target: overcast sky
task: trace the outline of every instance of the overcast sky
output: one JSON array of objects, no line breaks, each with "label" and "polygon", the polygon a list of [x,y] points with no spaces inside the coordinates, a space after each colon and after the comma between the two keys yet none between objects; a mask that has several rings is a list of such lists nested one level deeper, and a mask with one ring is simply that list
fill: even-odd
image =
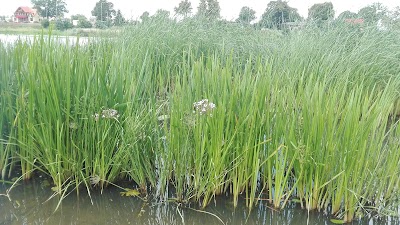
[{"label": "overcast sky", "polygon": [[[170,11],[172,15],[174,7],[178,5],[181,0],[108,0],[114,4],[114,9],[120,9],[126,18],[131,19],[137,19],[144,11],[148,11],[151,15],[155,13],[157,9],[164,9]],[[242,6],[248,6],[254,9],[257,13],[257,19],[259,19],[267,6],[269,0],[219,0],[221,8],[221,16],[226,19],[231,20],[236,19]],[[336,16],[340,13],[346,10],[357,12],[360,8],[378,1],[382,3],[390,9],[400,5],[400,0],[332,0],[336,14]],[[67,8],[70,12],[66,16],[73,14],[83,14],[89,17],[93,8],[98,0],[64,0],[67,4]],[[30,0],[0,0],[1,5],[0,10],[0,15],[12,15],[19,6],[32,6],[32,5]],[[289,0],[289,6],[296,8],[303,17],[307,17],[308,10],[313,4],[325,2],[329,0]],[[193,11],[196,12],[199,0],[190,0],[192,4]]]}]

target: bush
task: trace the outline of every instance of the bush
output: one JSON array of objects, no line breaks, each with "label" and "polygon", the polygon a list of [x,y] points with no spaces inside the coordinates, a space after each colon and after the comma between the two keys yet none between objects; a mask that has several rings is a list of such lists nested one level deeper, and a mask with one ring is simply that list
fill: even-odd
[{"label": "bush", "polygon": [[57,19],[55,23],[56,29],[59,30],[65,30],[73,28],[73,24],[69,21],[71,20],[65,19]]},{"label": "bush", "polygon": [[97,28],[101,29],[105,29],[112,26],[112,21],[110,20],[106,20],[108,21],[96,21],[95,26]]},{"label": "bush", "polygon": [[78,23],[77,27],[82,28],[92,28],[92,26],[91,22],[86,19],[80,19],[78,22]]},{"label": "bush", "polygon": [[50,24],[49,20],[47,19],[43,19],[41,22],[42,27],[44,28],[48,28]]}]

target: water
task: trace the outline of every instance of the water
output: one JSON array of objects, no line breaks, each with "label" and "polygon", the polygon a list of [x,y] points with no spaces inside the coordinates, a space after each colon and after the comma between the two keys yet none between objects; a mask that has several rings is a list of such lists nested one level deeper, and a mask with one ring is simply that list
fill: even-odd
[{"label": "water", "polygon": [[[34,36],[36,35],[16,35],[0,34],[0,42],[2,42],[6,44],[12,44],[19,40],[21,40],[29,42],[33,42],[36,36],[37,37],[40,35]],[[88,42],[89,38],[87,37],[78,37],[80,38],[73,36],[54,36],[53,38],[58,41],[62,43],[64,43],[75,44],[77,40],[79,40],[79,44],[85,44]]]},{"label": "water", "polygon": [[[107,187],[101,195],[100,190],[91,190],[93,203],[83,188],[79,196],[74,191],[63,200],[57,211],[58,197],[48,199],[53,193],[48,185],[44,185],[43,180],[31,180],[13,188],[10,193],[11,201],[6,197],[0,195],[0,225],[29,224],[83,224],[87,225],[96,224],[191,224],[195,225],[216,224],[240,224],[303,225],[307,224],[314,225],[331,224],[329,216],[316,212],[308,213],[295,205],[291,205],[287,209],[279,211],[273,210],[264,202],[260,202],[250,214],[245,206],[244,199],[240,200],[239,205],[235,210],[231,197],[217,197],[203,212],[195,211],[197,205],[191,205],[192,209],[180,207],[177,203],[159,203],[150,200],[145,202],[136,197],[124,197],[120,196],[121,189],[114,187]],[[385,225],[395,225],[400,224],[399,218],[390,218],[385,220],[362,219],[351,224]],[[0,194],[4,194],[11,185],[0,185]],[[127,183],[123,186],[128,188],[133,185]]]}]

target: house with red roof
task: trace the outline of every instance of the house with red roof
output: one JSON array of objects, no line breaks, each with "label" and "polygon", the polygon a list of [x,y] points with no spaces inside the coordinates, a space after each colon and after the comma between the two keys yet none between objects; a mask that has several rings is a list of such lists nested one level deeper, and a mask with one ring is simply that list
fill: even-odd
[{"label": "house with red roof", "polygon": [[356,25],[363,25],[364,23],[364,19],[362,18],[347,18],[349,19],[345,19],[345,22],[349,24]]},{"label": "house with red roof", "polygon": [[19,7],[18,8],[14,13],[13,17],[13,21],[17,23],[36,23],[41,21],[41,17],[38,14],[36,10],[29,7],[23,6]]}]

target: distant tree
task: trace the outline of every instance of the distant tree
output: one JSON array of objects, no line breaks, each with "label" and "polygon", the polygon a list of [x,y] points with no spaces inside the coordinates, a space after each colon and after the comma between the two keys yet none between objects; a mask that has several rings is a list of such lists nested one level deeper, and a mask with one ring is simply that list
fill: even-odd
[{"label": "distant tree", "polygon": [[65,14],[63,13],[68,13],[68,11],[66,7],[66,4],[64,0],[31,0],[31,2],[33,6],[37,11],[39,15],[48,19],[48,18],[53,17],[61,17]]},{"label": "distant tree", "polygon": [[50,25],[50,23],[48,19],[43,19],[41,22],[42,27],[44,28],[48,28]]},{"label": "distant tree", "polygon": [[99,0],[96,4],[94,8],[91,13],[92,13],[92,16],[95,16],[97,21],[103,21],[103,22],[107,21],[111,21],[112,17],[114,16],[116,12],[113,7],[114,7],[114,4],[111,2],[106,1],[108,0]]},{"label": "distant tree", "polygon": [[207,13],[207,8],[208,8],[206,0],[200,0],[199,7],[198,5],[197,12],[197,16],[205,17],[205,16]]},{"label": "distant tree", "polygon": [[158,9],[154,15],[153,17],[156,18],[161,19],[165,19],[169,18],[170,14],[170,12],[166,10],[162,9]]},{"label": "distant tree", "polygon": [[379,3],[373,3],[373,4],[360,9],[358,13],[358,15],[359,17],[364,19],[365,23],[369,24],[370,25],[375,25],[377,24],[379,20],[384,19],[388,16],[388,10],[383,4]]},{"label": "distant tree", "polygon": [[391,18],[396,20],[399,19],[400,21],[400,6],[396,6],[398,7],[395,7],[393,11],[390,12],[390,16]]},{"label": "distant tree", "polygon": [[245,6],[246,7],[242,7],[240,13],[239,12],[239,17],[235,21],[243,24],[249,24],[256,18],[255,14],[256,14],[255,10],[254,10],[249,7]]},{"label": "distant tree", "polygon": [[93,25],[92,24],[89,20],[85,19],[79,19],[78,22],[77,27],[82,28],[92,28]]},{"label": "distant tree", "polygon": [[85,15],[80,14],[76,14],[71,16],[71,20],[78,20],[78,22],[77,27],[82,28],[91,28],[92,26],[91,22],[89,21]]},{"label": "distant tree", "polygon": [[126,23],[126,21],[122,14],[120,10],[117,10],[116,17],[115,15],[114,21],[114,25],[116,26],[120,26]]},{"label": "distant tree", "polygon": [[334,7],[333,9],[333,4],[330,2],[324,2],[326,3],[321,3],[312,5],[310,9],[309,7],[308,14],[308,19],[316,21],[327,21],[333,19],[335,14]]},{"label": "distant tree", "polygon": [[389,16],[390,22],[390,24],[393,29],[400,30],[400,6],[396,6],[394,10],[390,12]]},{"label": "distant tree", "polygon": [[339,15],[337,19],[337,20],[341,20],[342,21],[348,19],[354,19],[358,17],[358,14],[350,11],[345,11],[340,14]]},{"label": "distant tree", "polygon": [[191,4],[192,3],[187,0],[184,0],[179,3],[178,7],[176,7],[174,8],[175,14],[181,16],[185,18],[190,14],[192,13],[192,9],[193,9]]},{"label": "distant tree", "polygon": [[263,14],[259,23],[260,27],[273,28],[282,29],[285,22],[294,22],[302,19],[298,12],[297,13],[297,9],[290,7],[287,2],[281,0],[278,0],[274,1],[270,1],[267,6],[264,13]]},{"label": "distant tree", "polygon": [[200,0],[200,3],[198,7],[197,16],[203,18],[209,19],[211,20],[215,20],[220,18],[220,13],[221,9],[218,1],[216,0]]},{"label": "distant tree", "polygon": [[145,11],[145,13],[144,11],[140,17],[141,21],[144,22],[149,21],[147,20],[151,17],[150,16],[149,12]]},{"label": "distant tree", "polygon": [[57,30],[65,30],[73,28],[73,25],[69,19],[61,18],[60,18],[55,21],[55,26]]},{"label": "distant tree", "polygon": [[75,15],[71,15],[71,20],[87,20],[86,16],[85,16],[81,14],[77,14]]}]

